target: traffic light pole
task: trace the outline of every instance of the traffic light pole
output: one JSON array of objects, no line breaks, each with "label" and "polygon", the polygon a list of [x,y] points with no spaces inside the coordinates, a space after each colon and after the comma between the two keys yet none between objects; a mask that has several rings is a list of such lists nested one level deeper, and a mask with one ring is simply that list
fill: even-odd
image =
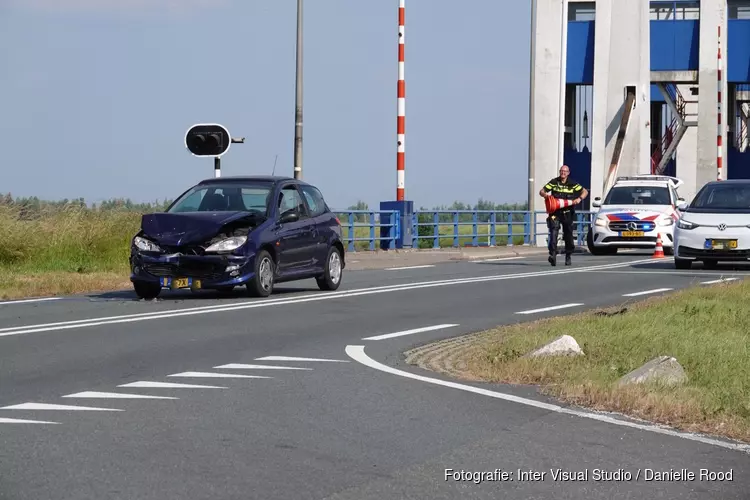
[{"label": "traffic light pole", "polygon": [[215,178],[219,178],[221,175],[221,161],[220,157],[214,157],[214,166]]},{"label": "traffic light pole", "polygon": [[295,110],[295,126],[294,149],[294,179],[302,179],[302,137],[303,115],[303,42],[303,0],[297,0],[297,28],[296,51],[296,87]]}]

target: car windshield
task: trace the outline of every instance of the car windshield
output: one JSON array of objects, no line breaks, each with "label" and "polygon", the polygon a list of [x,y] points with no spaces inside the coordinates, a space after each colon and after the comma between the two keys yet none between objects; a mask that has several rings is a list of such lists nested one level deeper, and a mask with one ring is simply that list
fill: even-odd
[{"label": "car windshield", "polygon": [[610,205],[671,205],[670,194],[668,188],[656,186],[615,186],[610,190],[603,204]]},{"label": "car windshield", "polygon": [[690,205],[690,209],[723,210],[736,210],[747,211],[750,207],[750,184],[732,185],[734,184],[716,184],[718,185],[708,186],[701,190]]},{"label": "car windshield", "polygon": [[244,211],[250,212],[265,216],[268,210],[268,201],[273,187],[269,184],[245,184],[231,183],[221,184],[217,183],[206,185],[198,185],[189,190],[173,203],[167,212],[172,213],[199,212]]}]

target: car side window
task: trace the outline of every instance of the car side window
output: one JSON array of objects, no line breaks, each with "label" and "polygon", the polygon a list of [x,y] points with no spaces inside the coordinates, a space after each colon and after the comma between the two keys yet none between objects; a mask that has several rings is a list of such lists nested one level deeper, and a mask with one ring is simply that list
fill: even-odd
[{"label": "car side window", "polygon": [[326,205],[323,197],[319,190],[312,186],[301,186],[301,189],[311,210],[311,217],[316,217],[321,215],[326,212]]},{"label": "car side window", "polygon": [[277,201],[279,216],[283,216],[286,213],[291,212],[295,212],[299,214],[299,218],[302,219],[309,217],[303,200],[295,186],[291,185],[283,188]]}]

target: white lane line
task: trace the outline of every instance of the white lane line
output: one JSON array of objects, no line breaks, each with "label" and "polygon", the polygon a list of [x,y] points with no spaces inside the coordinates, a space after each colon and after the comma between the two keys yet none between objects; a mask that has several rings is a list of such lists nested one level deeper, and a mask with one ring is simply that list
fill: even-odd
[{"label": "white lane line", "polygon": [[330,359],[318,358],[294,357],[286,356],[265,356],[267,357],[256,358],[255,361],[291,361],[314,362],[335,362],[348,363],[351,361],[347,360]]},{"label": "white lane line", "polygon": [[407,266],[399,267],[385,268],[384,270],[392,271],[405,270],[415,269],[430,268],[435,267],[435,265],[416,265],[414,266]]},{"label": "white lane line", "polygon": [[62,396],[64,398],[84,398],[107,399],[159,399],[176,400],[176,397],[158,396],[152,395],[132,394],[108,392],[86,391]]},{"label": "white lane line", "polygon": [[673,288],[658,288],[660,289],[655,289],[637,292],[627,294],[623,294],[624,297],[633,297],[652,294],[664,292],[673,290]]},{"label": "white lane line", "polygon": [[722,283],[739,280],[738,279],[733,277],[731,278],[724,278],[715,280],[707,281],[700,283],[703,285],[717,284]]},{"label": "white lane line", "polygon": [[185,372],[169,375],[169,377],[183,377],[187,378],[191,377],[198,378],[237,378],[268,379],[272,377],[250,375],[236,374],[226,373],[204,372]]},{"label": "white lane line", "polygon": [[458,324],[439,324],[441,325],[436,325],[397,332],[368,337],[361,339],[364,340],[381,340],[393,338],[408,335],[432,331],[454,327],[459,326]]},{"label": "white lane line", "polygon": [[213,367],[216,369],[256,369],[279,370],[302,370],[306,371],[313,370],[311,368],[284,366],[261,365],[255,364],[247,364],[234,363]]},{"label": "white lane line", "polygon": [[356,297],[375,294],[456,285],[539,277],[553,276],[625,267],[638,263],[651,264],[659,262],[663,259],[643,259],[643,260],[560,270],[553,270],[464,278],[459,278],[365,288],[339,292],[318,293],[286,299],[278,299],[256,300],[228,305],[211,306],[177,309],[167,311],[143,313],[42,324],[0,328],[0,337],[97,326],[187,316],[302,303]]},{"label": "white lane line", "polygon": [[579,303],[567,303],[569,304],[564,304],[536,309],[516,312],[518,314],[526,315],[544,312],[562,309],[582,306],[585,304]]},{"label": "white lane line", "polygon": [[60,297],[47,297],[45,298],[40,298],[24,299],[4,301],[0,301],[0,305],[8,305],[19,304],[30,303],[60,300]]},{"label": "white lane line", "polygon": [[11,423],[11,424],[15,423],[36,424],[54,424],[58,425],[60,423],[58,422],[45,421],[33,420],[22,419],[6,418],[0,418],[0,424],[7,423]]},{"label": "white lane line", "polygon": [[382,364],[369,357],[364,351],[365,346],[347,345],[345,351],[350,357],[361,364],[380,371],[403,377],[461,390],[525,405],[553,412],[600,421],[606,423],[672,436],[689,440],[696,441],[750,454],[750,445],[741,443],[735,443],[683,432],[652,424],[641,424],[615,418],[602,414],[566,408],[556,405],[480,388],[468,385],[436,379],[399,370]]},{"label": "white lane line", "polygon": [[53,404],[49,404],[28,402],[26,403],[0,408],[1,409],[30,410],[59,410],[82,411],[124,411],[119,409],[77,406]]},{"label": "white lane line", "polygon": [[477,260],[470,261],[470,262],[475,263],[495,262],[506,261],[525,259],[526,257],[519,256],[517,257],[513,257],[493,258]]},{"label": "white lane line", "polygon": [[117,387],[145,388],[203,388],[222,389],[226,389],[226,387],[213,386],[205,385],[185,384],[177,383],[159,382],[143,381],[138,381],[136,382],[120,385]]}]

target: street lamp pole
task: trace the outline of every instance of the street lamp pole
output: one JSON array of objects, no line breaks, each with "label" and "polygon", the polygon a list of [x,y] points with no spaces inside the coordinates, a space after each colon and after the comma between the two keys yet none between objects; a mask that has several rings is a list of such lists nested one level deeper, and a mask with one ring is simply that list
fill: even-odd
[{"label": "street lamp pole", "polygon": [[302,179],[302,136],[303,114],[303,9],[303,0],[297,0],[297,24],[296,47],[296,86],[295,109],[295,126],[294,149],[294,179]]}]

